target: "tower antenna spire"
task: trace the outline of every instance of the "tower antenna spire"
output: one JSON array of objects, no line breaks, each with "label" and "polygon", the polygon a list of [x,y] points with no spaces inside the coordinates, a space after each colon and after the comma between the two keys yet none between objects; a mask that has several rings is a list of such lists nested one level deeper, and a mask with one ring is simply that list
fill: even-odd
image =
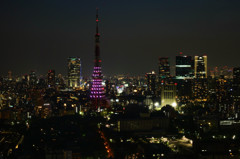
[{"label": "tower antenna spire", "polygon": [[97,6],[96,11],[96,34],[98,35],[99,34],[98,27],[99,18],[98,11],[99,10]]},{"label": "tower antenna spire", "polygon": [[101,63],[100,56],[100,38],[99,27],[98,25],[99,21],[98,8],[96,8],[96,27],[95,42],[95,66],[98,67],[100,66],[100,61]]},{"label": "tower antenna spire", "polygon": [[100,111],[100,107],[103,106],[103,100],[105,96],[104,92],[104,88],[102,84],[103,78],[101,68],[100,50],[100,37],[98,25],[99,21],[98,8],[96,8],[96,26],[95,43],[95,55],[94,64],[94,68],[92,76],[92,84],[90,97],[92,102],[93,108],[97,110],[99,109]]}]

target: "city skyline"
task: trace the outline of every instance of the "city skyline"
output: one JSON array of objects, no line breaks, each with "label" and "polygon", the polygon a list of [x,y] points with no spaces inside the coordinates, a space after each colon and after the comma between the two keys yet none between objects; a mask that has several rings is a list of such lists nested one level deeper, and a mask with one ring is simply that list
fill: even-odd
[{"label": "city skyline", "polygon": [[240,22],[239,0],[194,0],[171,0],[167,1],[159,0],[109,1],[105,0],[87,1],[65,1],[61,0],[41,1],[5,1],[0,1],[0,33],[0,54],[0,159],[21,159],[25,158],[44,159],[56,158],[67,159],[87,159],[91,158],[106,159],[138,158],[155,159],[163,158],[170,159],[236,158],[240,158],[240,68],[239,64],[240,54],[236,54],[240,48],[237,44]]},{"label": "city skyline", "polygon": [[46,74],[49,69],[54,69],[57,73],[67,74],[67,58],[76,56],[81,58],[82,64],[83,75],[90,77],[93,65],[94,39],[94,9],[99,6],[101,14],[101,33],[103,41],[101,45],[102,51],[103,69],[104,75],[126,74],[143,75],[147,72],[153,70],[157,71],[158,63],[158,57],[170,57],[170,65],[174,66],[175,56],[181,52],[190,56],[207,54],[208,58],[208,63],[209,67],[229,65],[227,66],[239,66],[238,60],[240,55],[238,53],[237,38],[240,34],[238,30],[240,14],[237,7],[238,1],[219,1],[207,2],[207,0],[191,2],[185,0],[180,2],[171,1],[167,2],[160,1],[156,2],[133,1],[129,2],[124,1],[118,2],[105,1],[91,2],[29,2],[25,1],[1,2],[1,19],[4,24],[0,27],[3,36],[1,36],[1,51],[2,53],[0,75],[7,75],[9,69],[15,75],[20,75],[34,70],[39,74]]}]

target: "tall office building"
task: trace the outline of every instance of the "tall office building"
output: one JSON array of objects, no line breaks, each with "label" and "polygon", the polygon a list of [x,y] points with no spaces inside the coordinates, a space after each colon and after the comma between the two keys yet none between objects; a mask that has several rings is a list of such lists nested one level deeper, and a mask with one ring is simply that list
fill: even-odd
[{"label": "tall office building", "polygon": [[71,57],[69,58],[68,59],[68,87],[73,88],[79,88],[81,84],[82,77],[81,72],[81,62],[80,58],[76,57]]},{"label": "tall office building", "polygon": [[98,16],[98,10],[97,8],[96,21],[96,26],[95,43],[95,55],[94,66],[94,70],[92,76],[92,82],[90,98],[91,98],[93,109],[98,109],[105,104],[103,99],[105,96],[104,92],[104,88],[102,84],[102,80],[103,78],[101,68],[100,50],[100,40],[99,42],[100,36],[98,28],[99,19]]},{"label": "tall office building", "polygon": [[203,102],[207,101],[208,91],[207,74],[207,56],[205,55],[203,56],[195,56],[194,61],[194,76],[195,76],[193,88],[193,95],[195,99],[195,101]]},{"label": "tall office building", "polygon": [[182,55],[182,54],[181,52],[179,56],[176,56],[176,79],[192,79],[194,75],[194,71],[193,66],[194,64],[191,56],[186,56]]},{"label": "tall office building", "polygon": [[160,81],[162,79],[169,78],[170,76],[170,69],[169,58],[167,57],[160,57],[159,60],[159,77]]},{"label": "tall office building", "polygon": [[195,78],[207,78],[207,56],[205,55],[203,56],[195,56],[194,63],[194,72]]},{"label": "tall office building", "polygon": [[65,84],[63,76],[60,74],[59,73],[56,79],[56,85],[58,89],[64,89],[65,88]]},{"label": "tall office building", "polygon": [[55,87],[55,70],[49,70],[47,76],[47,84],[49,88],[51,88]]},{"label": "tall office building", "polygon": [[[217,100],[214,102],[222,103],[224,102],[224,98],[227,97],[227,90],[226,85],[227,87],[227,81],[224,77],[223,75],[218,78],[212,79],[210,80],[214,80],[214,83],[212,82],[214,85],[215,83],[215,88],[214,90],[216,97]],[[211,86],[209,81],[208,83],[209,87]]]},{"label": "tall office building", "polygon": [[154,71],[151,72],[146,74],[147,88],[147,94],[150,95],[155,95],[156,93],[156,75]]},{"label": "tall office building", "polygon": [[194,101],[203,102],[207,101],[208,93],[208,83],[207,78],[197,78],[195,79],[194,80],[194,84],[192,88],[193,90],[192,89],[194,99],[196,100]]},{"label": "tall office building", "polygon": [[30,79],[29,80],[29,84],[33,86],[34,85],[37,83],[37,79],[36,72],[32,70],[30,73],[29,77]]},{"label": "tall office building", "polygon": [[236,112],[238,119],[240,116],[240,67],[237,67],[233,68],[233,88],[232,86],[233,90],[233,103],[235,111],[235,114]]}]

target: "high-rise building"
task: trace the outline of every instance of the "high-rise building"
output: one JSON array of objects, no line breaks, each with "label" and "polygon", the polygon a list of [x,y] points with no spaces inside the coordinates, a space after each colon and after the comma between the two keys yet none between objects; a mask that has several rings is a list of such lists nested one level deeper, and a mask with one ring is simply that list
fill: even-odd
[{"label": "high-rise building", "polygon": [[232,86],[233,90],[233,102],[234,108],[238,118],[240,117],[240,67],[237,67],[233,68],[233,88]]},{"label": "high-rise building", "polygon": [[200,102],[207,101],[208,92],[207,75],[207,56],[205,55],[203,56],[195,56],[194,61],[194,76],[195,76],[193,88],[193,96],[195,99],[195,100]]},{"label": "high-rise building", "polygon": [[195,78],[207,78],[207,56],[205,55],[203,56],[195,56],[194,65],[194,72]]},{"label": "high-rise building", "polygon": [[63,76],[60,74],[59,73],[56,79],[56,85],[58,89],[64,89],[65,88],[65,84]]},{"label": "high-rise building", "polygon": [[240,82],[240,67],[236,67],[234,68],[233,69],[233,77],[234,81],[235,81],[238,82],[236,81]]},{"label": "high-rise building", "polygon": [[207,78],[195,78],[194,80],[194,84],[192,88],[193,90],[192,89],[194,99],[196,100],[194,101],[203,102],[207,101],[208,93],[208,82]]},{"label": "high-rise building", "polygon": [[79,88],[81,84],[82,77],[81,72],[81,62],[80,58],[76,57],[71,57],[69,58],[68,59],[68,87],[73,88]]},{"label": "high-rise building", "polygon": [[10,82],[13,78],[12,77],[12,71],[8,71],[8,79]]},{"label": "high-rise building", "polygon": [[194,73],[193,64],[194,64],[191,56],[186,56],[182,55],[182,54],[181,52],[179,56],[176,56],[176,79],[192,79],[194,75]]},{"label": "high-rise building", "polygon": [[55,70],[49,70],[47,76],[47,84],[49,88],[51,88],[55,87]]},{"label": "high-rise building", "polygon": [[37,79],[36,72],[32,70],[30,73],[29,78],[30,78],[29,81],[30,86],[31,85],[35,85],[37,83]]},{"label": "high-rise building", "polygon": [[95,55],[94,66],[94,70],[92,76],[92,82],[90,98],[91,98],[93,109],[98,109],[103,106],[104,102],[103,98],[105,97],[104,90],[104,88],[102,84],[103,78],[101,68],[100,50],[100,34],[98,28],[99,19],[98,16],[98,10],[97,8],[96,21],[96,26],[95,43]]},{"label": "high-rise building", "polygon": [[170,69],[169,58],[167,57],[160,57],[159,60],[159,77],[160,81],[162,79],[169,78],[170,76]]},{"label": "high-rise building", "polygon": [[177,81],[176,79],[177,85],[177,96],[178,98],[181,102],[182,104],[186,103],[184,104],[188,103],[189,99],[192,97],[193,93],[192,89],[193,85],[193,81],[194,83],[193,79],[178,79]]},{"label": "high-rise building", "polygon": [[167,105],[171,105],[171,106],[175,107],[177,106],[176,97],[176,85],[171,83],[172,84],[165,84],[162,86],[161,93],[161,105],[162,107]]},{"label": "high-rise building", "polygon": [[156,75],[154,71],[151,72],[146,74],[147,88],[147,94],[150,95],[155,95],[156,91]]}]

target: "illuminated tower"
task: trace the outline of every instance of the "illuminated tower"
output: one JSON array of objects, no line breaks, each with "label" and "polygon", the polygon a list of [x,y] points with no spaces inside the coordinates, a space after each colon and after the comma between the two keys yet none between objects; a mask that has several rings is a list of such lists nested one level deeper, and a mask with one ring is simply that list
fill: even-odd
[{"label": "illuminated tower", "polygon": [[92,100],[92,106],[96,109],[101,108],[99,107],[103,106],[103,98],[105,97],[104,92],[104,88],[102,84],[102,80],[103,78],[101,70],[100,50],[100,40],[99,42],[100,35],[98,29],[98,21],[99,23],[98,14],[98,10],[97,8],[96,21],[96,27],[95,44],[95,53],[94,68],[92,76],[92,80],[91,93],[90,97]]}]

